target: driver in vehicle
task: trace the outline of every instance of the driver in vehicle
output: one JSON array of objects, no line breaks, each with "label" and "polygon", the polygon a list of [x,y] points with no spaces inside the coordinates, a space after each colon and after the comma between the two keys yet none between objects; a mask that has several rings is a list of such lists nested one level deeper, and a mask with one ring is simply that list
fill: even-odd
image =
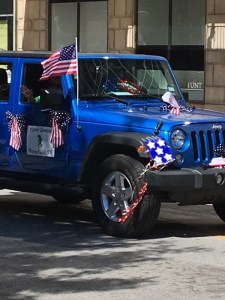
[{"label": "driver in vehicle", "polygon": [[[21,92],[25,97],[27,99],[28,103],[40,103],[40,95],[39,95],[35,97],[33,95],[33,90],[28,88],[26,85],[21,85]],[[44,91],[47,91],[51,89],[59,90],[62,91],[61,81],[60,77],[51,77],[50,79],[49,77],[48,84],[49,82],[48,88]]]}]

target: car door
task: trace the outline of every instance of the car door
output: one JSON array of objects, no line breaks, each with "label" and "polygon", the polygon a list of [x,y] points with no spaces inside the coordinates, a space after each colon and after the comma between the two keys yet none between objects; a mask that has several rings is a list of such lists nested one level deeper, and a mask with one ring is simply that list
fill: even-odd
[{"label": "car door", "polygon": [[[21,85],[25,85],[32,93],[33,98],[41,100],[40,102],[28,102],[28,99],[20,93],[19,101],[15,104],[14,109],[18,114],[23,115],[26,121],[26,131],[23,135],[23,139],[22,146],[17,153],[18,158],[20,165],[20,171],[32,173],[39,175],[43,175],[56,177],[67,176],[68,172],[67,156],[68,150],[68,144],[67,140],[69,121],[68,119],[66,125],[62,131],[61,129],[61,146],[57,138],[57,131],[51,141],[52,133],[52,129],[55,123],[52,118],[63,115],[69,116],[69,112],[70,108],[68,104],[68,98],[64,98],[62,84],[61,85],[61,95],[55,92],[52,98],[47,97],[48,103],[44,102],[49,93],[49,81],[39,81],[42,73],[42,68],[39,60],[31,62],[32,61],[24,59],[20,61],[20,69],[22,73],[20,84],[17,88],[19,90]],[[63,102],[59,103],[59,97],[61,100],[63,96]]]},{"label": "car door", "polygon": [[13,77],[16,75],[12,72],[15,67],[16,69],[17,60],[11,57],[0,57],[0,168],[5,168],[10,162],[10,153],[9,140],[10,136],[8,119],[6,117],[6,112],[10,112],[12,110],[12,106],[13,86],[14,82]]}]

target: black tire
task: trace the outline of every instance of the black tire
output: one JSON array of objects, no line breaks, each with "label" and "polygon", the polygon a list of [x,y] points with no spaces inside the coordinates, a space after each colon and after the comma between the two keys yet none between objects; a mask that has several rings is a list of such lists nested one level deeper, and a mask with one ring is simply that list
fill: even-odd
[{"label": "black tire", "polygon": [[107,158],[101,165],[98,171],[98,175],[94,185],[93,192],[92,203],[94,211],[104,231],[108,234],[113,236],[128,237],[137,237],[145,235],[149,233],[155,224],[157,220],[160,211],[161,201],[153,194],[146,192],[142,200],[132,215],[124,222],[119,222],[123,209],[130,206],[133,200],[137,198],[138,193],[144,182],[143,176],[144,166],[139,161],[127,156],[118,154]]},{"label": "black tire", "polygon": [[219,203],[214,203],[213,205],[214,209],[217,214],[221,219],[221,220],[225,222],[225,203],[223,202],[217,202]]}]

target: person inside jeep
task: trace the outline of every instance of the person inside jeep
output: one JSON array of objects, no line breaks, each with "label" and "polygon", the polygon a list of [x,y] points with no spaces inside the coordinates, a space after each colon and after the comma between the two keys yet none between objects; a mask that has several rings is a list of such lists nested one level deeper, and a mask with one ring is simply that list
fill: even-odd
[{"label": "person inside jeep", "polygon": [[9,93],[9,89],[8,78],[6,69],[2,68],[0,68],[0,100],[5,100]]},{"label": "person inside jeep", "polygon": [[[27,99],[28,103],[40,103],[41,97],[40,95],[34,97],[33,92],[33,90],[28,88],[26,85],[21,85],[21,92],[25,97]],[[48,87],[43,91],[46,93],[48,93],[48,90],[58,90],[62,91],[61,81],[60,77],[51,77],[48,81]]]}]

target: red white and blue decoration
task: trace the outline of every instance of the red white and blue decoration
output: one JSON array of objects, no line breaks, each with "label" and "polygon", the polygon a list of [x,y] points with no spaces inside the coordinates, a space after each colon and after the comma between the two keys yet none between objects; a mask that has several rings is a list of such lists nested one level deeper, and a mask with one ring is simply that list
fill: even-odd
[{"label": "red white and blue decoration", "polygon": [[[189,107],[181,106],[180,105],[179,110],[170,105],[164,105],[160,107],[160,109],[162,112],[169,113],[173,114],[178,115],[181,113],[193,113],[195,109],[195,107],[193,107],[187,106]],[[178,112],[180,113],[177,113]]]},{"label": "red white and blue decoration", "polygon": [[172,93],[171,92],[167,92],[162,96],[162,100],[166,103],[168,103],[165,105],[160,107],[160,110],[164,112],[168,112],[175,115],[180,115],[180,113],[185,112],[192,113],[195,109],[195,107],[187,107],[179,105],[179,104]]},{"label": "red white and blue decoration", "polygon": [[69,124],[70,120],[70,116],[68,112],[62,111],[57,111],[51,110],[50,113],[50,125],[52,126],[52,130],[51,134],[50,141],[53,145],[54,148],[57,148],[64,144],[63,129]]},{"label": "red white and blue decoration", "polygon": [[150,157],[151,162],[153,162],[153,166],[157,168],[163,168],[167,165],[173,162],[175,159],[171,151],[171,149],[163,139],[158,137],[153,136],[153,137],[144,140],[147,146],[149,151]]},{"label": "red white and blue decoration", "polygon": [[221,157],[225,158],[225,150],[223,145],[221,144],[220,144],[216,147],[215,152],[216,154]]},{"label": "red white and blue decoration", "polygon": [[118,77],[113,77],[115,78],[108,79],[106,83],[103,85],[104,91],[108,93],[108,94],[112,93],[125,92],[129,94],[135,95],[139,95],[141,92],[142,87],[138,85],[133,82],[126,80],[121,79]]},{"label": "red white and blue decoration", "polygon": [[225,150],[223,145],[221,144],[219,144],[214,151],[217,155],[219,157],[216,157],[212,158],[211,163],[210,161],[209,166],[216,168],[224,168],[225,166]]},{"label": "red white and blue decoration", "polygon": [[21,147],[22,146],[22,142],[21,133],[25,130],[26,124],[25,118],[24,115],[13,115],[11,112],[7,111],[6,113],[6,117],[8,121],[8,127],[10,131],[10,138],[9,145],[13,148],[18,151]]},{"label": "red white and blue decoration", "polygon": [[[161,170],[173,162],[175,159],[171,151],[171,149],[166,143],[163,139],[156,136],[152,136],[144,140],[144,142],[146,145],[148,149],[150,158],[150,162],[149,166],[145,169],[145,172],[149,170]],[[144,179],[142,186],[139,191],[137,196],[134,200],[130,207],[125,210],[127,211],[122,212],[122,216],[120,217],[119,222],[123,223],[124,222],[132,215],[142,200],[148,188],[146,181]]]},{"label": "red white and blue decoration", "polygon": [[72,44],[72,45],[67,46],[53,53],[49,58],[42,62],[43,69],[43,73],[40,79],[41,80],[46,80],[50,77],[61,76],[61,75],[70,74],[77,74],[77,61],[76,44]]}]

